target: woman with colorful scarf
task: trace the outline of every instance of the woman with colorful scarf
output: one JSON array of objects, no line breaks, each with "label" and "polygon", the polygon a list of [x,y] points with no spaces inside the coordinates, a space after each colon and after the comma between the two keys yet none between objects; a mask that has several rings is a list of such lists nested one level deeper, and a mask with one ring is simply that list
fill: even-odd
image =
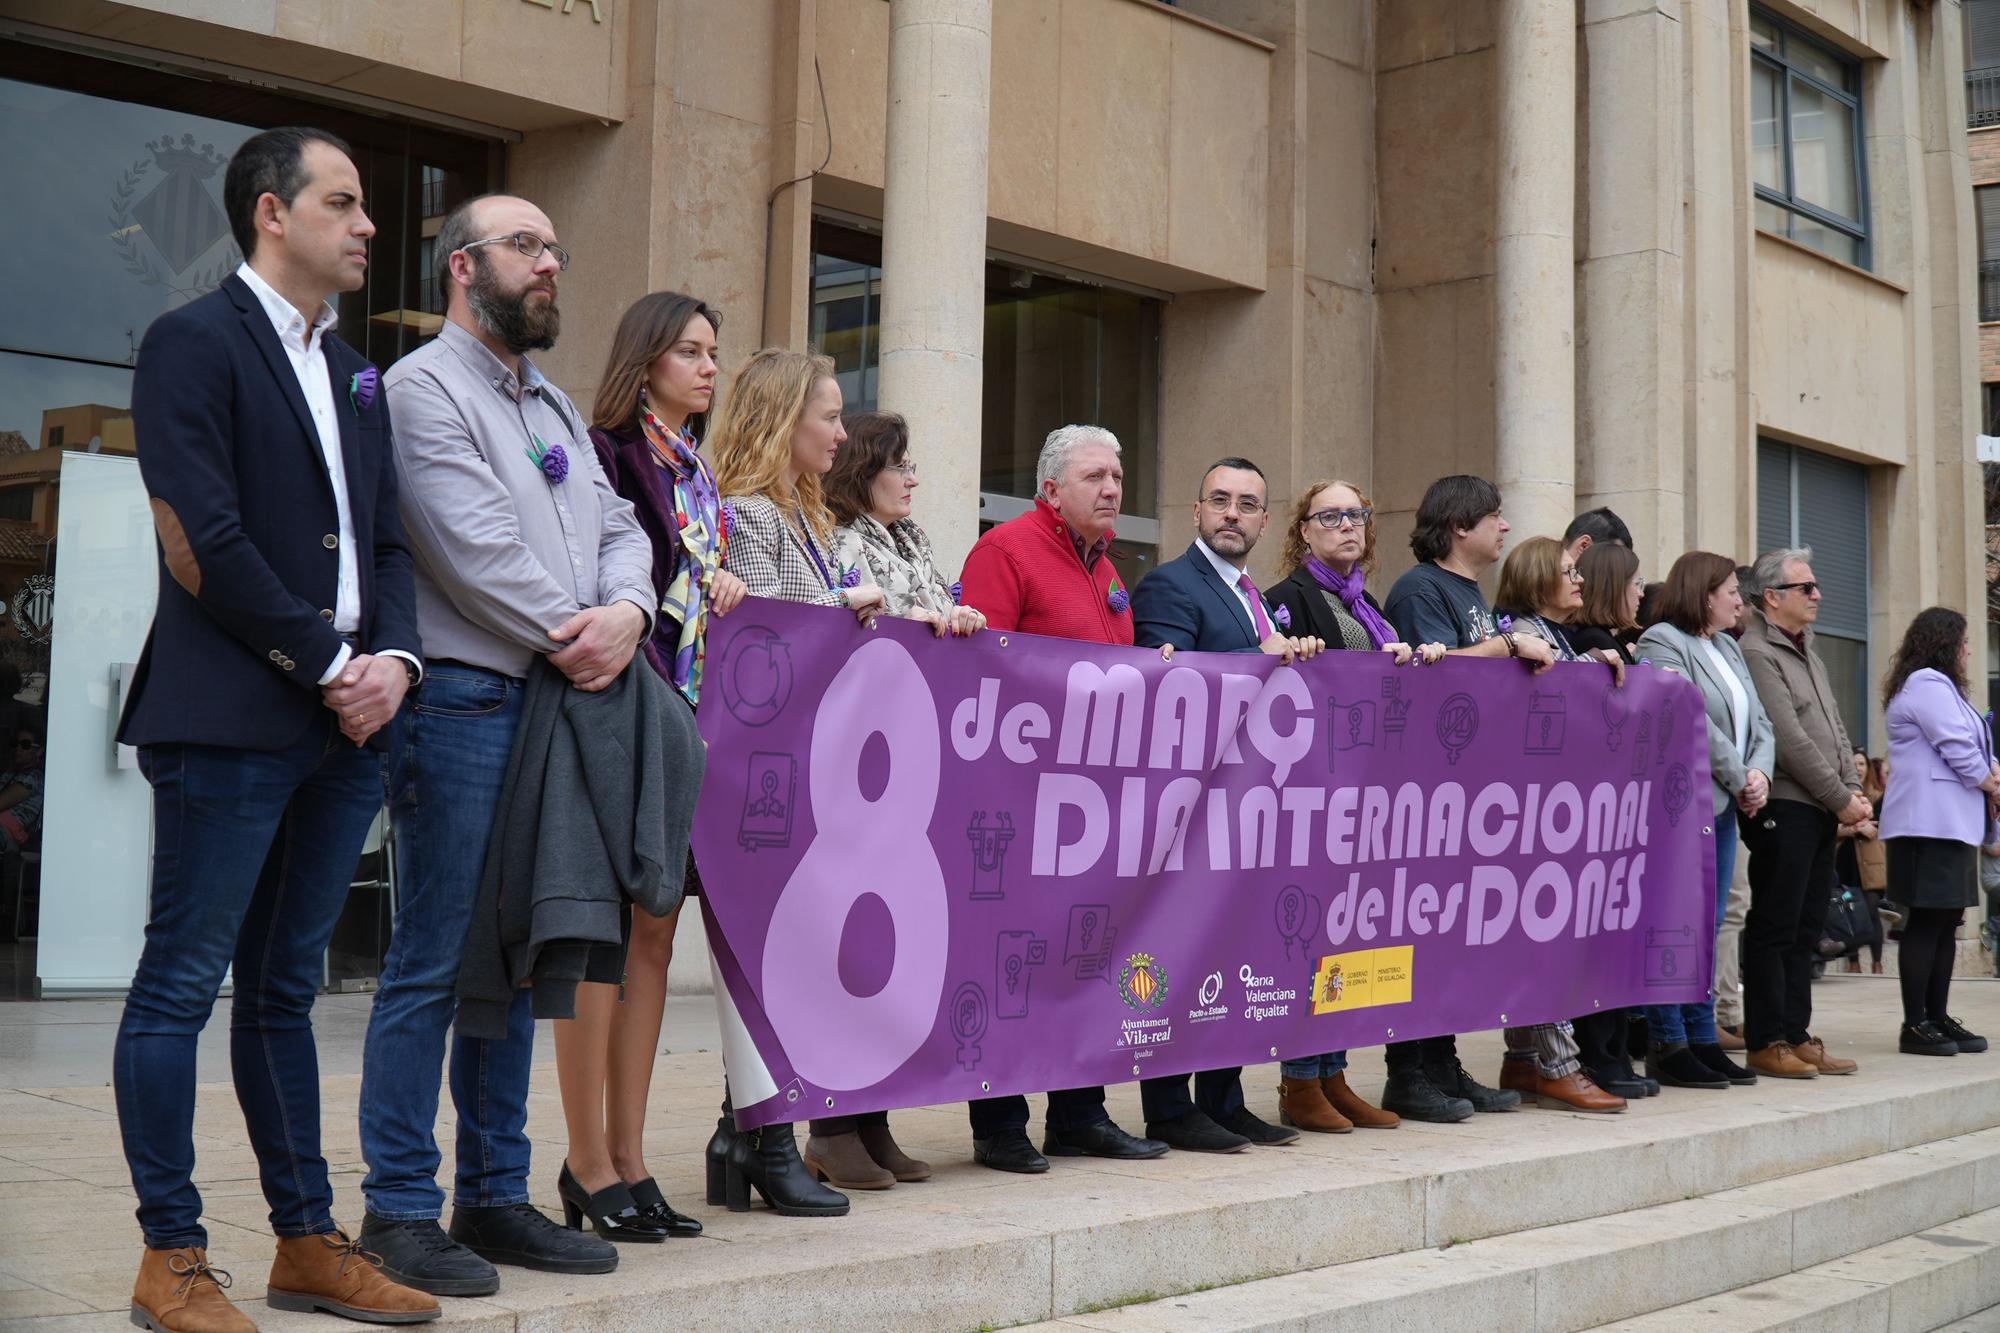
[{"label": "woman with colorful scarf", "polygon": [[[1329,479],[1304,488],[1294,506],[1284,541],[1282,563],[1291,573],[1267,592],[1283,613],[1279,619],[1291,634],[1317,636],[1331,649],[1388,652],[1399,666],[1415,657],[1425,665],[1441,659],[1446,652],[1443,644],[1403,644],[1364,585],[1366,577],[1375,567],[1375,532],[1369,500],[1351,483]],[[1345,1133],[1354,1128],[1390,1128],[1400,1124],[1400,1116],[1369,1104],[1345,1082],[1346,1050],[1281,1063],[1280,1111],[1282,1123],[1315,1132]]]},{"label": "woman with colorful scarf", "polygon": [[910,455],[908,423],[897,413],[865,411],[845,414],[847,437],[825,482],[826,498],[835,520],[835,557],[842,570],[860,570],[862,579],[883,589],[885,614],[918,620],[930,625],[938,636],[973,634],[987,625],[983,613],[960,603],[957,586],[938,570],[929,538],[911,515],[913,494],[918,484],[915,463]]},{"label": "woman with colorful scarf", "polygon": [[[660,603],[654,631],[642,647],[650,665],[693,706],[700,695],[707,616],[725,614],[743,599],[744,585],[721,568],[726,538],[714,475],[697,453],[692,426],[704,419],[714,391],[717,315],[697,299],[661,291],[639,299],[621,319],[595,404],[590,435],[603,468],[618,493],[631,502],[653,545],[653,586]],[[668,1206],[644,1159],[643,1130],[679,910],[662,917],[633,912],[624,986],[579,985],[574,1019],[555,1022],[557,1065],[570,1144],[558,1187],[572,1226],[586,1219],[604,1239],[651,1242],[701,1234],[701,1224]],[[700,894],[691,856],[686,879],[688,895]]]}]

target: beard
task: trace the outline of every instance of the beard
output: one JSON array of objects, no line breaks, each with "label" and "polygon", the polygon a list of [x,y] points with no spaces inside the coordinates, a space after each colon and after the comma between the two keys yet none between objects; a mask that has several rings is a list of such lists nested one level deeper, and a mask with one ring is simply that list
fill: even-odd
[{"label": "beard", "polygon": [[497,276],[483,258],[474,255],[475,275],[467,294],[469,308],[485,332],[500,340],[514,355],[553,347],[560,330],[560,316],[551,282],[546,288],[550,296],[547,304],[539,309],[531,309],[528,302],[530,292],[539,288],[531,287],[516,293],[508,293],[501,288]]}]

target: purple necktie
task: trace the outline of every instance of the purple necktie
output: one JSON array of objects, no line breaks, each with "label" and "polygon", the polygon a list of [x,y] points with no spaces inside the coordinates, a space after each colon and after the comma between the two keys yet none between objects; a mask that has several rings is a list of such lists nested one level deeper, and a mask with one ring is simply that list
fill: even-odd
[{"label": "purple necktie", "polygon": [[1260,595],[1249,575],[1245,573],[1238,577],[1237,586],[1249,600],[1255,629],[1260,643],[1271,636],[1273,632],[1265,611]]}]

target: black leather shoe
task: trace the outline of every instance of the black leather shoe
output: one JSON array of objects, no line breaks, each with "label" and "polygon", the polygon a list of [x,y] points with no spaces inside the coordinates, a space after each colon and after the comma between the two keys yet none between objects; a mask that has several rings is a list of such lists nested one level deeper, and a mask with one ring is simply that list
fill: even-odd
[{"label": "black leather shoe", "polygon": [[1959,1054],[1983,1053],[1988,1049],[1988,1040],[1971,1032],[1956,1020],[1948,1016],[1942,1016],[1931,1021],[1931,1026],[1935,1027],[1943,1036],[1955,1044]]},{"label": "black leather shoe", "polygon": [[563,1206],[566,1226],[581,1232],[586,1216],[597,1236],[609,1241],[660,1243],[668,1237],[666,1231],[641,1212],[629,1189],[620,1180],[595,1193],[587,1191],[576,1179],[565,1159],[557,1184],[558,1194]]},{"label": "black leather shoe", "polygon": [[527,1202],[499,1207],[454,1207],[449,1235],[483,1259],[537,1270],[570,1274],[596,1274],[612,1272],[618,1265],[618,1249],[609,1242],[562,1227]]},{"label": "black leather shoe", "polygon": [[1212,1119],[1223,1128],[1247,1139],[1256,1146],[1283,1146],[1297,1142],[1301,1136],[1297,1129],[1286,1126],[1274,1126],[1256,1116],[1245,1107],[1239,1107],[1222,1117]]},{"label": "black leather shoe", "polygon": [[1643,1098],[1649,1094],[1647,1081],[1634,1075],[1628,1076],[1629,1071],[1615,1068],[1586,1069],[1590,1077],[1601,1089],[1629,1100]]},{"label": "black leather shoe", "polygon": [[1730,1086],[1730,1079],[1710,1068],[1684,1044],[1664,1045],[1655,1044],[1647,1058],[1645,1066],[1647,1075],[1665,1086],[1690,1089],[1725,1090]]},{"label": "black leather shoe", "polygon": [[667,1238],[688,1238],[702,1235],[703,1227],[700,1221],[679,1213],[667,1203],[653,1178],[649,1177],[628,1187],[641,1213],[666,1232]]},{"label": "black leather shoe", "polygon": [[1476,1112],[1472,1102],[1464,1098],[1447,1095],[1436,1086],[1422,1069],[1418,1068],[1405,1073],[1391,1074],[1380,1099],[1382,1109],[1394,1112],[1406,1119],[1435,1123],[1456,1123],[1470,1118]]},{"label": "black leather shoe", "polygon": [[1955,1041],[1944,1034],[1937,1024],[1930,1022],[1916,1025],[1904,1024],[1899,1037],[1899,1052],[1905,1054],[1932,1056],[1956,1056],[1960,1049]]},{"label": "black leather shoe", "polygon": [[1702,1064],[1712,1071],[1721,1075],[1732,1085],[1745,1086],[1755,1085],[1759,1080],[1756,1073],[1730,1059],[1718,1044],[1691,1044],[1688,1048]]},{"label": "black leather shoe", "polygon": [[1146,1133],[1149,1139],[1163,1143],[1170,1148],[1187,1151],[1213,1153],[1237,1153],[1248,1149],[1252,1144],[1248,1138],[1225,1129],[1200,1110],[1191,1110],[1169,1121],[1146,1123]]},{"label": "black leather shoe", "polygon": [[400,1284],[437,1296],[486,1296],[499,1291],[499,1276],[494,1266],[446,1234],[435,1219],[392,1221],[365,1214],[359,1239],[364,1249],[380,1258],[383,1273]]},{"label": "black leather shoe", "polygon": [[1041,1153],[1037,1152],[1023,1129],[1010,1127],[1001,1130],[990,1138],[973,1140],[974,1162],[997,1170],[1021,1174],[1039,1174],[1049,1170],[1049,1163]]},{"label": "black leather shoe", "polygon": [[1501,1112],[1516,1110],[1521,1105],[1521,1096],[1517,1091],[1487,1087],[1474,1080],[1455,1056],[1451,1055],[1440,1059],[1426,1057],[1425,1070],[1431,1081],[1442,1094],[1469,1102],[1476,1112]]},{"label": "black leather shoe", "polygon": [[1079,1129],[1061,1131],[1051,1128],[1046,1130],[1042,1153],[1049,1157],[1095,1156],[1105,1158],[1134,1160],[1155,1158],[1168,1152],[1169,1144],[1154,1139],[1133,1137],[1108,1119]]}]

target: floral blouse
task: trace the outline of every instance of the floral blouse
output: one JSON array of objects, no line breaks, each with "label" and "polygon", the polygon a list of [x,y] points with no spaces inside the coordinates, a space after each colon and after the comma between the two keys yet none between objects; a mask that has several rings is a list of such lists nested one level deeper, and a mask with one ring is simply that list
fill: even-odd
[{"label": "floral blouse", "polygon": [[863,580],[883,588],[886,614],[900,617],[919,607],[938,614],[948,613],[956,603],[952,590],[936,568],[932,546],[922,529],[913,519],[904,519],[886,527],[871,515],[863,514],[834,533],[836,559],[842,571],[859,568]]}]

